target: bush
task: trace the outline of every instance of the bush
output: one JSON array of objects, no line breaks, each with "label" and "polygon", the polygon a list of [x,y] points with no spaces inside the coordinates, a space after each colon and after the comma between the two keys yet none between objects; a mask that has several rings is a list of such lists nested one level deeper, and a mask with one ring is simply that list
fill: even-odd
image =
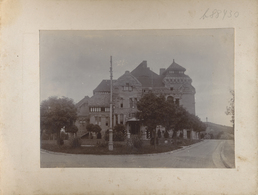
[{"label": "bush", "polygon": [[169,134],[168,131],[165,131],[164,136],[164,138],[169,138]]},{"label": "bush", "polygon": [[[113,131],[113,141],[124,141],[125,139],[125,137],[123,133],[119,131],[120,132]],[[109,131],[108,129],[105,133],[104,139],[106,140],[104,141],[109,141]]]},{"label": "bush", "polygon": [[60,134],[60,138],[64,140],[67,140],[68,138],[68,134],[63,131],[61,131]]},{"label": "bush", "polygon": [[102,137],[101,133],[99,131],[97,134],[97,139],[101,139]]},{"label": "bush", "polygon": [[143,142],[140,136],[136,136],[132,137],[132,142],[134,147],[138,149],[142,148]]},{"label": "bush", "polygon": [[81,139],[79,138],[74,138],[70,140],[70,147],[72,148],[76,148],[81,147]]},{"label": "bush", "polygon": [[124,134],[121,132],[114,132],[113,136],[113,140],[116,141],[124,141],[125,139]]},{"label": "bush", "polygon": [[104,141],[99,141],[96,143],[96,147],[107,147],[108,146],[108,142]]},{"label": "bush", "polygon": [[161,132],[159,128],[158,133],[158,138],[161,138]]},{"label": "bush", "polygon": [[[154,145],[154,138],[151,138],[150,140],[150,144],[153,145]],[[156,145],[158,145],[159,144],[158,137],[156,137]]]},{"label": "bush", "polygon": [[64,140],[62,139],[60,139],[60,145],[64,145]]}]

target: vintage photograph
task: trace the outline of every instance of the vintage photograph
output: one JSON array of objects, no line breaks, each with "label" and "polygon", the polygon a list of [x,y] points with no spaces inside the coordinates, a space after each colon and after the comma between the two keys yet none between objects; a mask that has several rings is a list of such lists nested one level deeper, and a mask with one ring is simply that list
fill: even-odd
[{"label": "vintage photograph", "polygon": [[39,35],[40,91],[40,168],[46,168],[174,168],[235,168],[234,108],[234,28],[217,29],[134,30],[41,30]]}]

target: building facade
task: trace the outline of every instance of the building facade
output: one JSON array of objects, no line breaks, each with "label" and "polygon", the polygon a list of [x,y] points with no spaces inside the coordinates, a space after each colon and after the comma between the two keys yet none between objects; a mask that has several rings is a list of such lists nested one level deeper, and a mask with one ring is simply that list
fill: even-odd
[{"label": "building facade", "polygon": [[[113,106],[113,125],[120,124],[124,124],[126,127],[128,135],[133,134],[137,134],[140,132],[144,139],[150,137],[144,126],[143,127],[135,117],[137,110],[137,101],[145,94],[151,92],[158,95],[164,95],[168,99],[173,100],[176,104],[181,105],[191,114],[195,114],[195,89],[192,85],[192,80],[189,76],[185,74],[186,69],[179,65],[173,60],[173,63],[166,69],[161,67],[159,75],[149,69],[147,65],[147,61],[143,61],[131,72],[127,71],[121,76],[117,80],[113,80],[113,96],[112,100]],[[88,123],[97,124],[102,128],[101,134],[104,135],[105,131],[109,129],[110,98],[110,80],[102,80],[100,84],[94,89],[91,99],[87,96],[76,104],[78,111],[78,120],[75,122],[79,129],[78,135],[82,136],[87,134],[86,126]],[[196,138],[195,132],[184,131],[184,137]]]}]

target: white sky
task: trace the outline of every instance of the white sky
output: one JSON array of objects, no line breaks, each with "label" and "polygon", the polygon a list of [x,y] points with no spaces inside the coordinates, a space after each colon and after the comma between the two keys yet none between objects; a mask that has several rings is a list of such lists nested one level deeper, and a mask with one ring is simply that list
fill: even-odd
[{"label": "white sky", "polygon": [[158,74],[160,68],[167,68],[173,61],[186,68],[186,74],[192,78],[196,93],[195,97],[196,103],[196,113],[204,122],[208,116],[208,121],[224,125],[231,125],[230,121],[230,117],[225,115],[226,107],[230,98],[229,90],[234,88],[234,29],[210,29],[208,30],[201,29],[197,30],[146,30],[94,31],[40,31],[40,85],[41,101],[51,96],[65,96],[74,99],[75,103],[79,101],[85,96],[92,96],[95,89],[102,79],[109,79],[110,55],[113,55],[113,63],[114,79],[118,78],[127,70],[131,71],[140,64],[143,60],[147,60],[147,64],[152,70]]}]

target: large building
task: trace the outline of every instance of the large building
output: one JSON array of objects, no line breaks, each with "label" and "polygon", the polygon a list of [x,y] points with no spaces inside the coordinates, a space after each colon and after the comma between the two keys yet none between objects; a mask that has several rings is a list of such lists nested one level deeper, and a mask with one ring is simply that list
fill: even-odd
[{"label": "large building", "polygon": [[[161,67],[159,75],[149,69],[147,65],[147,61],[143,61],[131,72],[127,71],[121,76],[117,80],[113,80],[113,120],[113,125],[122,124],[126,125],[128,136],[139,133],[140,131],[144,138],[148,138],[148,133],[143,125],[141,125],[135,117],[137,111],[136,102],[146,93],[152,92],[158,95],[162,94],[168,99],[173,100],[176,104],[181,105],[190,113],[195,114],[195,88],[191,85],[192,81],[190,77],[185,74],[186,69],[179,65],[173,60],[173,63],[166,69]],[[109,129],[110,93],[110,80],[102,80],[98,86],[93,91],[93,95],[90,99],[88,95],[76,104],[78,111],[78,120],[75,122],[79,129],[78,135],[82,136],[87,134],[86,126],[88,123],[97,124],[101,127],[102,136],[106,130]],[[188,134],[194,138],[197,135],[193,135],[186,132],[186,138]]]}]

